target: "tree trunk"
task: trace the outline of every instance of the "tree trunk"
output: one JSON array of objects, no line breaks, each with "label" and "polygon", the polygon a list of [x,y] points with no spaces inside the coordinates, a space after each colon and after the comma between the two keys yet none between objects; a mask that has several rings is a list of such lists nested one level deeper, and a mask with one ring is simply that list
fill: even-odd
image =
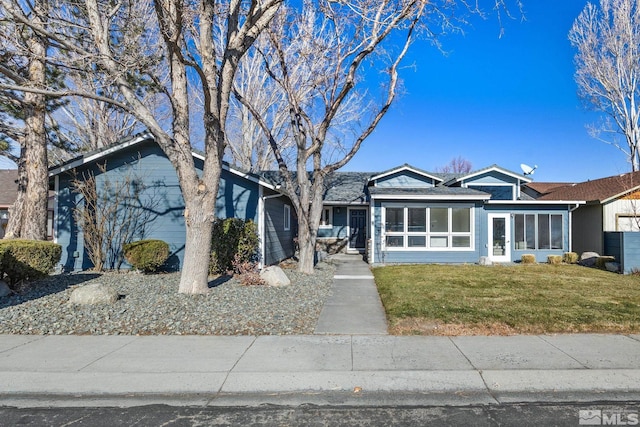
[{"label": "tree trunk", "polygon": [[306,219],[305,216],[300,216],[298,230],[299,257],[298,266],[298,271],[307,274],[313,274],[314,269],[316,238],[316,233],[312,232]]},{"label": "tree trunk", "polygon": [[208,293],[208,270],[211,248],[211,242],[213,223],[215,216],[215,203],[218,191],[221,168],[215,165],[205,164],[201,180],[195,182],[184,177],[180,180],[185,202],[185,210],[184,215],[186,230],[185,250],[179,289],[179,293],[194,294]]},{"label": "tree trunk", "polygon": [[15,202],[9,209],[9,218],[6,230],[5,231],[4,239],[9,239],[20,238],[24,215],[23,213],[26,195],[27,181],[27,176],[25,168],[25,160],[24,143],[18,161],[18,181],[17,196]]},{"label": "tree trunk", "polygon": [[193,216],[188,209],[185,213],[186,231],[186,237],[184,257],[179,288],[179,293],[192,294],[200,294],[208,292],[208,267],[211,248],[212,222],[209,216],[199,211]]},{"label": "tree trunk", "polygon": [[[33,240],[46,240],[47,205],[48,201],[48,177],[47,142],[45,125],[46,115],[46,97],[41,94],[26,92],[24,96],[25,122],[25,129],[24,136],[21,142],[21,158],[20,185],[24,184],[24,190],[19,188],[18,198],[11,213],[10,223],[7,230],[7,237],[16,237]],[[40,36],[32,35],[27,42],[30,54],[28,71],[30,85],[37,88],[46,88],[46,70],[45,66],[46,46],[44,41]],[[34,23],[41,24],[39,16],[43,16],[46,5],[44,1],[40,0],[35,3]]]}]

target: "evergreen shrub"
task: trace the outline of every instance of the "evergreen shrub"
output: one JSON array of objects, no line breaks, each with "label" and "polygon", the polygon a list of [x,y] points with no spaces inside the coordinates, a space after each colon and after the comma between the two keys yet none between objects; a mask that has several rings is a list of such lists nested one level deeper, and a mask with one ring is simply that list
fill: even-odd
[{"label": "evergreen shrub", "polygon": [[150,239],[133,242],[123,245],[123,250],[125,258],[130,265],[137,269],[146,273],[155,272],[163,266],[169,257],[169,246],[165,241],[154,239]]},{"label": "evergreen shrub", "polygon": [[1,276],[6,275],[9,281],[12,285],[23,280],[32,280],[45,277],[53,270],[56,264],[60,261],[62,250],[61,246],[49,241],[42,241],[14,239],[16,240],[4,240],[0,241],[0,268]]},{"label": "evergreen shrub", "polygon": [[229,218],[225,219],[216,219],[213,224],[212,241],[212,250],[210,255],[209,274],[224,274],[230,271],[237,272],[235,266],[240,265],[246,265],[246,263],[257,263],[259,259],[259,238],[256,224],[251,220],[244,220],[237,218]]}]

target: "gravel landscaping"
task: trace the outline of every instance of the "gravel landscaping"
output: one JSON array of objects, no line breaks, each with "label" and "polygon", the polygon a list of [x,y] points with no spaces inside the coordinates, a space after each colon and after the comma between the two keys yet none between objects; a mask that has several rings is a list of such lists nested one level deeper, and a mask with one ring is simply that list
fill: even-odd
[{"label": "gravel landscaping", "polygon": [[[111,273],[99,274],[88,272],[51,276],[30,285],[29,289],[17,295],[0,298],[0,334],[180,335],[260,335],[309,334],[313,332],[323,305],[330,292],[335,268],[329,261],[318,264],[314,275],[305,275],[291,269],[284,269],[292,284],[286,287],[244,286],[234,279],[219,279],[212,283],[208,295],[183,295],[178,293],[179,273],[148,275],[133,273]],[[112,286],[121,297],[113,304],[83,306],[68,303],[71,292],[77,287],[98,282]]]}]

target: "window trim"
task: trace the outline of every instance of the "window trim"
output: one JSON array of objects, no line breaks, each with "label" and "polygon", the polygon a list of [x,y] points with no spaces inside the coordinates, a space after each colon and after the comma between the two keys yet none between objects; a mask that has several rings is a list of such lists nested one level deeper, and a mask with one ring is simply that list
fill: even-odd
[{"label": "window trim", "polygon": [[[333,228],[333,207],[331,206],[326,206],[328,207],[323,207],[322,212],[319,228],[324,229],[329,229]],[[329,211],[328,212],[327,220],[325,224],[323,224],[323,220],[325,211]]]},{"label": "window trim", "polygon": [[[387,251],[455,252],[468,251],[475,251],[475,206],[470,204],[451,205],[433,204],[402,204],[392,203],[381,205],[381,230],[380,237],[382,250]],[[408,210],[414,208],[421,208],[426,210],[425,222],[426,232],[408,232]],[[430,227],[431,215],[430,208],[447,208],[448,231],[444,232],[431,232]],[[388,208],[403,209],[403,227],[405,229],[401,232],[386,232],[386,212]],[[453,209],[469,209],[469,232],[452,232],[453,224]],[[453,237],[469,237],[469,246],[461,247],[453,247]],[[432,237],[446,237],[447,241],[447,247],[433,246],[430,245]],[[425,246],[418,246],[416,247],[408,246],[410,237],[424,237],[425,239]],[[387,246],[387,237],[401,237],[403,240],[403,246]]]},{"label": "window trim", "polygon": [[290,231],[291,227],[291,209],[290,205],[286,204],[284,205],[283,214],[283,227],[284,231]]}]

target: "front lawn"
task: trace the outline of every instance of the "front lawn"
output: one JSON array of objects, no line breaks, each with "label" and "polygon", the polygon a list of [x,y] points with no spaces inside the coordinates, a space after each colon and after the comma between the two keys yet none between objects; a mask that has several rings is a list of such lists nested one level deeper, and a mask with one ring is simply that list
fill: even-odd
[{"label": "front lawn", "polygon": [[377,286],[389,321],[391,334],[413,334],[446,335],[589,332],[636,333],[640,331],[640,276],[622,275],[574,265],[539,265],[496,266],[458,265],[403,265],[382,267],[373,269]]}]

